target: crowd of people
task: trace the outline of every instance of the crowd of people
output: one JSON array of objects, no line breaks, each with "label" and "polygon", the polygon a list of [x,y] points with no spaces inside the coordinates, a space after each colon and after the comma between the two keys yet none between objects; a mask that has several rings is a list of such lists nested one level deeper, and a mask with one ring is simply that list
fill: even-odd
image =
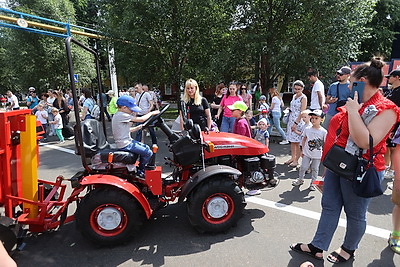
[{"label": "crowd of people", "polygon": [[[255,85],[254,95],[251,94],[247,83],[230,82],[227,87],[222,83],[217,85],[214,97],[209,101],[202,96],[197,81],[189,78],[185,84],[179,112],[180,129],[184,129],[185,120],[190,119],[204,131],[216,131],[239,134],[254,139],[267,146],[274,126],[281,139],[280,145],[290,144],[291,156],[284,164],[293,168],[298,168],[298,178],[291,182],[293,186],[303,186],[306,174],[310,172],[311,178],[307,188],[312,191],[316,190],[314,184],[319,174],[320,163],[334,144],[347,149],[352,144],[363,151],[359,156],[369,159],[370,140],[373,140],[373,161],[381,182],[385,176],[390,179],[394,179],[392,199],[395,205],[393,211],[393,230],[389,239],[389,247],[400,255],[400,127],[400,69],[393,70],[387,77],[390,88],[385,93],[379,88],[384,78],[382,69],[385,64],[380,58],[374,58],[369,62],[358,66],[352,71],[350,67],[344,66],[336,71],[336,81],[330,85],[326,94],[323,82],[318,77],[318,71],[312,69],[308,73],[308,78],[312,85],[309,107],[307,97],[304,93],[305,83],[299,79],[292,84],[293,96],[289,104],[285,131],[282,127],[282,116],[285,103],[276,88],[270,88],[267,95],[262,94],[262,90],[259,84]],[[311,243],[296,243],[289,246],[292,250],[309,255],[317,259],[323,259],[323,251],[328,250],[339,221],[341,210],[345,210],[347,221],[347,228],[342,246],[329,254],[326,259],[333,263],[341,263],[352,259],[366,228],[366,213],[371,199],[360,197],[353,192],[352,183],[334,172],[325,168],[323,175],[324,179],[324,191],[322,197],[322,212],[317,229]],[[115,142],[119,149],[137,153],[140,157],[138,176],[143,178],[145,167],[153,153],[149,146],[145,144],[142,123],[152,116],[159,113],[159,95],[144,84],[138,83],[117,97],[112,90],[94,97],[91,90],[83,90],[79,103],[81,107],[81,120],[94,118],[93,111],[96,105],[103,105],[106,118],[112,122],[112,130]],[[26,98],[27,105],[46,129],[44,139],[49,135],[57,135],[61,144],[67,136],[72,134],[64,130],[69,128],[69,114],[73,106],[71,93],[49,90],[38,98],[35,88],[31,87]],[[7,93],[8,109],[15,110],[20,108],[18,98],[9,90]],[[157,138],[153,127],[148,128],[153,148],[157,146]],[[354,92],[354,84],[361,84],[364,90]],[[252,190],[246,193],[252,195],[260,194],[260,190]]]},{"label": "crowd of people", "polygon": [[[227,88],[220,84],[216,88],[215,96],[209,106],[205,99],[200,97],[197,82],[191,79],[186,83],[184,102],[192,107],[186,110],[187,118],[195,117],[203,130],[207,125],[210,130],[210,116],[220,132],[230,132],[253,138],[262,143],[268,145],[272,127],[274,125],[282,138],[281,145],[291,143],[291,157],[285,164],[291,167],[298,167],[301,159],[298,178],[292,182],[292,186],[302,186],[306,172],[311,172],[311,180],[308,186],[309,190],[315,190],[314,182],[317,178],[321,162],[334,144],[347,149],[349,143],[364,151],[359,155],[368,161],[370,140],[372,140],[374,166],[378,171],[380,182],[386,177],[395,179],[393,187],[393,201],[395,205],[393,212],[393,225],[394,229],[389,238],[389,246],[395,252],[400,254],[400,174],[399,147],[400,130],[395,133],[400,121],[399,97],[400,79],[400,70],[394,70],[386,76],[391,87],[384,93],[380,87],[384,77],[382,69],[385,64],[380,58],[373,58],[370,62],[360,65],[352,71],[350,67],[344,66],[336,72],[337,81],[331,84],[326,94],[323,83],[319,80],[317,71],[311,69],[307,74],[312,85],[310,105],[307,109],[307,97],[303,92],[305,85],[300,79],[293,83],[293,97],[290,103],[286,132],[281,127],[281,117],[284,104],[275,87],[269,90],[269,104],[265,95],[260,95],[256,108],[251,105],[252,98],[246,89],[248,85],[231,82]],[[341,209],[345,211],[348,223],[344,240],[342,246],[329,254],[327,260],[333,263],[341,263],[352,259],[366,228],[366,214],[371,198],[360,197],[353,192],[352,182],[325,168],[324,173],[324,191],[322,199],[322,211],[317,230],[312,241],[308,244],[300,243],[290,245],[292,250],[306,254],[318,259],[323,259],[323,252],[328,249],[339,220]],[[353,85],[363,85],[363,90],[357,92]],[[247,194],[252,195],[259,194],[259,190],[251,190]],[[258,112],[256,116],[252,116],[253,111]],[[194,101],[196,94],[200,100]],[[386,145],[391,148],[386,152]]]}]

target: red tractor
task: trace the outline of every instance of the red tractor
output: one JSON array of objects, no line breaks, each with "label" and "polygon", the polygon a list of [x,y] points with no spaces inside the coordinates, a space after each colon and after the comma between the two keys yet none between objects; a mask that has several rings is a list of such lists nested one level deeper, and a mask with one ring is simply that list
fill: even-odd
[{"label": "red tractor", "polygon": [[[157,126],[165,133],[169,141],[169,150],[173,157],[166,159],[173,169],[172,174],[162,179],[162,168],[154,165],[156,152],[145,172],[145,179],[135,175],[137,155],[111,148],[107,140],[104,117],[99,121],[93,119],[80,122],[78,108],[74,109],[76,121],[75,133],[76,153],[81,156],[84,169],[68,179],[60,176],[53,182],[38,180],[38,185],[30,185],[31,197],[27,198],[10,186],[23,184],[23,180],[12,176],[13,170],[3,181],[0,175],[0,204],[5,205],[5,216],[13,219],[16,223],[28,225],[31,232],[41,232],[59,227],[68,222],[75,220],[78,228],[85,237],[99,245],[115,245],[132,238],[143,223],[152,216],[154,211],[174,201],[187,202],[187,209],[190,223],[200,232],[219,232],[227,230],[238,222],[246,204],[242,188],[255,189],[276,186],[276,181],[273,176],[275,167],[275,157],[268,154],[269,148],[252,139],[230,133],[201,132],[199,125],[194,125],[190,120],[186,122],[184,134],[179,135],[171,131],[162,117],[170,105],[166,105],[157,115],[150,118],[143,124],[143,128]],[[95,55],[97,71],[100,74],[97,54],[72,38],[67,38],[66,43],[69,67],[69,76],[74,77],[71,53],[71,41]],[[24,118],[17,114],[16,118],[5,123],[10,127],[11,136],[18,136],[20,131],[25,131]],[[77,209],[73,215],[68,215],[67,211],[69,203],[77,202]],[[71,194],[64,199],[66,187],[64,180],[70,181],[73,189]],[[75,107],[79,107],[75,85],[72,80],[71,87]],[[29,141],[23,137],[23,142],[34,144],[36,136],[31,136]],[[15,142],[15,138],[6,141],[5,147],[11,147]],[[17,155],[15,146],[10,152],[11,157]],[[31,160],[30,164],[33,170],[38,160]],[[101,81],[98,76],[99,92],[102,93]],[[15,226],[8,222],[9,228]],[[28,121],[33,119],[26,115]]]},{"label": "red tractor", "polygon": [[[128,152],[108,149],[100,123],[95,120],[86,120],[82,125],[84,154],[90,159],[85,171],[77,174],[72,180],[75,190],[80,191],[87,188],[89,192],[80,199],[75,217],[77,225],[83,235],[97,244],[115,244],[129,239],[143,223],[156,210],[177,199],[179,202],[186,201],[189,220],[199,232],[218,232],[225,231],[238,222],[246,205],[242,188],[253,189],[276,185],[276,181],[273,177],[275,165],[275,157],[267,154],[268,148],[253,139],[234,134],[210,132],[201,132],[199,125],[193,125],[190,120],[186,124],[186,133],[180,136],[172,132],[162,118],[162,114],[167,110],[168,105],[163,108],[159,114],[150,118],[143,126],[156,125],[166,134],[170,142],[169,149],[172,154],[172,159],[167,159],[173,170],[169,177],[161,178],[161,167],[149,166],[144,179],[136,176],[134,166],[137,156]],[[98,146],[104,149],[97,150]]]}]

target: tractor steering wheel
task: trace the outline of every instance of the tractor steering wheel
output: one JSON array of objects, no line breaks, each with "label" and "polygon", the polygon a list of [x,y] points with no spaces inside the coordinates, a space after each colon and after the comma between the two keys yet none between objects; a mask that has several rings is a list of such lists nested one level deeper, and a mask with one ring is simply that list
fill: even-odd
[{"label": "tractor steering wheel", "polygon": [[142,128],[145,128],[152,124],[155,120],[159,119],[163,113],[165,113],[168,108],[169,108],[170,104],[165,105],[163,108],[162,108],[158,114],[154,115],[149,118],[142,124]]}]

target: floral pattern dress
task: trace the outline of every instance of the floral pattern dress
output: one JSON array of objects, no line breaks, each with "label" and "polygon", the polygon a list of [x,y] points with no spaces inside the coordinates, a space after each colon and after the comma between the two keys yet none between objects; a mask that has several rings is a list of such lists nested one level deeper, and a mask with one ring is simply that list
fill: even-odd
[{"label": "floral pattern dress", "polygon": [[303,93],[302,95],[296,98],[296,95],[294,95],[292,100],[290,103],[290,113],[287,125],[287,132],[286,137],[287,135],[287,140],[291,142],[298,143],[301,141],[301,133],[300,135],[292,131],[292,129],[291,129],[295,122],[301,112],[301,107],[302,105],[301,100],[305,97],[306,97]]}]

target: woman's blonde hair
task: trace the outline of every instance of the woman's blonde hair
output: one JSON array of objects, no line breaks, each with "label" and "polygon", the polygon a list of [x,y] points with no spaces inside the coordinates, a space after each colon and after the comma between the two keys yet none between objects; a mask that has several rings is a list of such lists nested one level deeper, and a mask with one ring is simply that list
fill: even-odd
[{"label": "woman's blonde hair", "polygon": [[184,102],[187,103],[190,101],[190,97],[187,93],[187,88],[191,86],[195,87],[196,89],[195,95],[194,98],[194,105],[201,105],[202,99],[202,98],[199,92],[199,87],[197,82],[193,79],[188,79],[185,84],[185,88],[183,98]]}]

